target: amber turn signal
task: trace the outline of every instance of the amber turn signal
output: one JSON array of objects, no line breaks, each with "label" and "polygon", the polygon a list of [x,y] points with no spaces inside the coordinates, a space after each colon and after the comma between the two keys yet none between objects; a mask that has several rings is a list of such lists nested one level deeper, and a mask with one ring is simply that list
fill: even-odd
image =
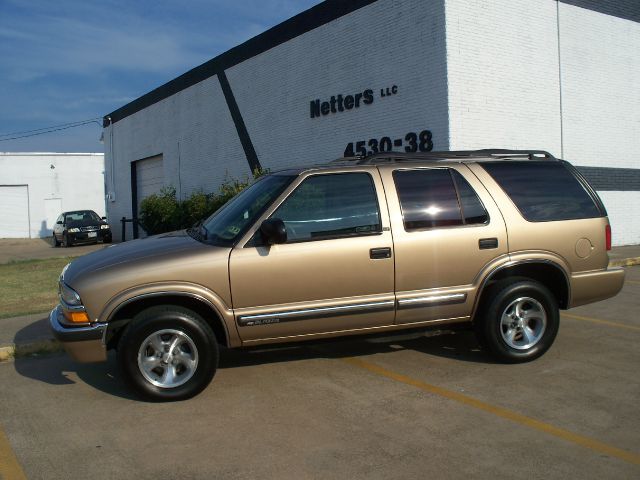
[{"label": "amber turn signal", "polygon": [[65,312],[65,317],[70,321],[73,323],[88,323],[91,321],[90,320],[86,312]]}]

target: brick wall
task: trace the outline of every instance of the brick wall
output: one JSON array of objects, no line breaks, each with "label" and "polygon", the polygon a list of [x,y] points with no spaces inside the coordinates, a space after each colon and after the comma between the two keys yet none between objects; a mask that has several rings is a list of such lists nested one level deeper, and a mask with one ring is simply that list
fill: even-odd
[{"label": "brick wall", "polygon": [[[403,138],[407,132],[419,132],[424,129],[432,129],[435,149],[448,149],[447,95],[444,26],[444,0],[381,0],[320,27],[238,65],[226,72],[260,161],[269,168],[323,162],[343,156],[346,143],[388,136],[392,139]],[[371,88],[374,96],[374,103],[346,111],[310,118],[310,101],[317,99],[327,101],[333,95],[361,92]],[[397,85],[397,94],[381,97],[380,90]]]},{"label": "brick wall", "polygon": [[598,193],[604,204],[607,210],[608,215],[612,230],[612,243],[614,246],[621,245],[636,245],[640,243],[639,233],[640,231],[640,216],[635,206],[640,205],[640,192],[602,191]]},{"label": "brick wall", "polygon": [[[637,169],[640,132],[640,25],[634,20],[640,13],[633,2],[595,2],[591,0],[491,0],[378,0],[227,69],[226,75],[261,165],[273,169],[324,162],[342,156],[347,143],[384,137],[402,140],[407,132],[433,131],[434,149],[500,148],[545,149],[582,167],[598,167],[587,171],[602,189],[629,188],[637,174],[628,170],[621,183],[618,170],[606,171],[603,167]],[[216,75],[123,119],[105,130],[105,146],[108,162],[108,190],[112,190],[110,160],[114,159],[115,202],[109,202],[110,217],[131,216],[130,162],[162,153],[166,185],[174,185],[182,197],[197,189],[214,191],[225,178],[249,176],[249,167]],[[329,101],[331,96],[360,94],[368,88],[373,91],[374,103],[313,118],[309,115],[311,100]],[[626,193],[609,195],[611,212],[621,211],[636,197]],[[640,227],[626,221],[624,240],[640,244]],[[380,92],[395,85],[398,93],[383,97]],[[113,156],[109,141],[111,132],[114,139]]]},{"label": "brick wall", "polygon": [[449,120],[452,149],[496,148],[544,149],[559,156],[561,143],[560,132],[559,82],[558,73],[556,17],[555,3],[551,1],[513,0],[446,0],[446,27],[449,92]]},{"label": "brick wall", "polygon": [[638,85],[640,78],[640,23],[566,4],[559,4],[562,86],[562,98],[564,145],[564,158],[578,165],[606,167],[640,167],[640,89]]}]

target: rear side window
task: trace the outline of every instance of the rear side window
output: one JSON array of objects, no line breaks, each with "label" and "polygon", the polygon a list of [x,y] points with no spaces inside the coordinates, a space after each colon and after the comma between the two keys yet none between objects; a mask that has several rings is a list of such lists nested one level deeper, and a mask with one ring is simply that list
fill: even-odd
[{"label": "rear side window", "polygon": [[448,169],[422,169],[418,170],[397,170],[392,173],[400,201],[405,229],[408,231],[440,227],[448,227],[469,224],[485,223],[488,219],[488,215],[473,189],[458,172],[453,172]]},{"label": "rear side window", "polygon": [[572,173],[561,162],[539,161],[533,161],[513,162],[489,162],[481,164],[484,168],[511,198],[525,219],[534,222],[553,221],[592,218],[603,216],[591,195]]},{"label": "rear side window", "polygon": [[488,214],[474,190],[459,172],[452,170],[452,174],[456,184],[460,200],[460,204],[466,224],[482,224],[487,223],[489,219]]}]

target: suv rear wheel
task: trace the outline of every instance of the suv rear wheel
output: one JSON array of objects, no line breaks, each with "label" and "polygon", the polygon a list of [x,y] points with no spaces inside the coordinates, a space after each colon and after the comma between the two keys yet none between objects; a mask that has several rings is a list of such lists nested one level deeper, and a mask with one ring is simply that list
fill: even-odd
[{"label": "suv rear wheel", "polygon": [[173,401],[187,399],[199,393],[210,383],[217,369],[219,352],[215,336],[209,325],[193,311],[178,306],[165,305],[148,308],[134,317],[118,343],[118,361],[126,382],[142,397],[154,401]]},{"label": "suv rear wheel", "polygon": [[557,300],[547,288],[538,282],[523,278],[517,278],[499,281],[487,292],[488,298],[479,312],[475,327],[477,338],[497,360],[507,363],[517,363],[530,361],[544,354],[554,342],[559,326],[559,309]]}]

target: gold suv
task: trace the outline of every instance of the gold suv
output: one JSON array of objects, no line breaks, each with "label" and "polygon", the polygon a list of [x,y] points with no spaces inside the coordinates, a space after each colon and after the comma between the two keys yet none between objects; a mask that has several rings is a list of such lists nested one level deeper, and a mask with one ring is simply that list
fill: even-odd
[{"label": "gold suv", "polygon": [[179,400],[201,392],[215,375],[220,347],[237,348],[359,334],[388,332],[458,323],[472,326],[485,349],[502,362],[525,362],[541,356],[552,344],[559,328],[559,311],[614,296],[623,286],[624,271],[608,267],[611,232],[606,211],[597,194],[573,166],[542,151],[483,150],[410,154],[388,153],[273,173],[261,178],[197,227],[120,244],[81,257],[65,267],[59,280],[60,303],[50,314],[51,329],[72,357],[80,362],[105,361],[107,349],[115,348],[126,381],[143,397],[158,400]]}]

